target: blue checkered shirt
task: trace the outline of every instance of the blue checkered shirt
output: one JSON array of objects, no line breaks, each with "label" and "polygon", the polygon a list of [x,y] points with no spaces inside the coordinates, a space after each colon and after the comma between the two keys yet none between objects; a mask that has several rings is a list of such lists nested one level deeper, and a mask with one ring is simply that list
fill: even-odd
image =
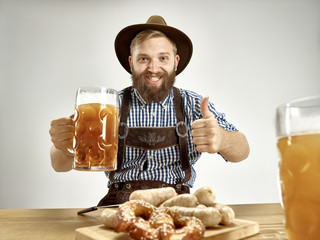
[{"label": "blue checkered shirt", "polygon": [[[121,172],[114,175],[114,182],[121,182],[139,180],[154,180],[163,181],[172,184],[180,183],[184,178],[185,174],[181,167],[178,145],[158,150],[148,150],[126,146]],[[130,103],[130,112],[127,121],[128,127],[166,127],[175,126],[177,122],[174,107],[174,100],[173,89],[163,102],[147,104],[142,98],[136,89],[132,88]],[[191,128],[192,121],[202,118],[200,107],[202,96],[194,92],[188,90],[180,89],[182,99],[183,99],[185,115],[185,121],[188,128],[187,143],[192,175],[190,179],[185,185],[192,187],[196,177],[196,173],[193,166],[202,154],[196,150],[196,146],[192,143]],[[225,118],[225,114],[217,112],[213,103],[209,101],[209,109],[214,115],[218,121],[218,124],[223,128],[230,131],[237,131],[234,125],[227,122]],[[119,106],[121,107],[123,93],[123,89],[119,93]],[[107,178],[110,172],[106,172]],[[109,181],[108,186],[112,183]]]}]

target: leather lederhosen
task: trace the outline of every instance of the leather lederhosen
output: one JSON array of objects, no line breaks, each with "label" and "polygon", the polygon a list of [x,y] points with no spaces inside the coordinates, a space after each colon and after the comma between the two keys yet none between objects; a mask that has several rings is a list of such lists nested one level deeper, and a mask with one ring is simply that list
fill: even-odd
[{"label": "leather lederhosen", "polygon": [[[117,158],[117,170],[109,173],[109,178],[112,183],[107,194],[98,204],[98,206],[122,203],[128,200],[131,192],[135,190],[165,187],[171,186],[175,188],[178,194],[190,192],[190,188],[182,184],[189,180],[191,176],[191,170],[188,153],[187,144],[187,127],[184,118],[184,108],[183,103],[179,89],[173,87],[175,109],[177,122],[176,126],[168,127],[127,127],[127,119],[129,114],[130,108],[131,87],[127,87],[124,91],[120,117],[119,130],[118,155]],[[185,176],[183,180],[177,180],[177,184],[169,184],[162,181],[144,180],[140,180],[124,182],[114,182],[114,174],[121,171],[125,150],[126,146],[151,150],[164,149],[178,144],[182,169],[185,173]]]}]

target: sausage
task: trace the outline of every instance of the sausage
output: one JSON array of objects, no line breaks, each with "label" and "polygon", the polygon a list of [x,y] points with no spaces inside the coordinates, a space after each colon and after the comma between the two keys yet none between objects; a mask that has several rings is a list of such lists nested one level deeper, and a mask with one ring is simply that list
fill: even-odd
[{"label": "sausage", "polygon": [[191,194],[185,193],[186,194],[181,194],[167,200],[160,205],[160,207],[169,207],[174,206],[191,207],[196,207],[198,204],[198,200],[195,196]]},{"label": "sausage", "polygon": [[201,208],[195,208],[197,207],[191,208],[185,207],[174,206],[169,208],[174,212],[184,216],[195,217],[201,220],[203,224],[207,227],[213,227],[217,225],[221,222],[222,217],[218,209],[213,207]]},{"label": "sausage", "polygon": [[211,187],[207,186],[206,186],[199,189],[195,192],[193,193],[197,198],[200,204],[204,204],[202,205],[208,206],[212,205],[216,199],[216,194],[212,189]]},{"label": "sausage", "polygon": [[222,217],[220,224],[227,225],[233,222],[235,218],[235,214],[233,209],[229,206],[218,203],[215,203],[213,206],[217,208],[219,211]]},{"label": "sausage", "polygon": [[101,218],[101,222],[108,228],[115,228],[116,224],[117,226],[118,220],[116,215],[118,210],[110,208],[106,208],[106,209],[102,211],[100,216]]},{"label": "sausage", "polygon": [[130,200],[143,200],[152,204],[157,207],[162,203],[169,199],[178,195],[174,188],[170,187],[166,187],[164,188],[157,188],[151,189],[137,190],[131,193],[129,199]]}]

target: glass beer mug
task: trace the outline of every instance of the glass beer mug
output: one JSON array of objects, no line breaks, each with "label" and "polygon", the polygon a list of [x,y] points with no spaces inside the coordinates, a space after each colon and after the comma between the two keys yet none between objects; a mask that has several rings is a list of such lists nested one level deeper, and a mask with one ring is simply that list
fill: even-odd
[{"label": "glass beer mug", "polygon": [[279,168],[282,202],[285,211],[286,227],[286,232],[290,240],[311,240],[320,239],[320,96],[315,96],[290,102],[277,108],[276,121],[276,131],[278,140],[277,145],[280,156]]},{"label": "glass beer mug", "polygon": [[74,118],[75,124],[75,133],[73,141],[73,149],[70,151],[74,153],[73,169],[77,170],[92,171],[112,171],[116,170],[117,162],[118,140],[118,92],[113,89],[109,89],[102,87],[82,87],[77,90],[75,112]]}]

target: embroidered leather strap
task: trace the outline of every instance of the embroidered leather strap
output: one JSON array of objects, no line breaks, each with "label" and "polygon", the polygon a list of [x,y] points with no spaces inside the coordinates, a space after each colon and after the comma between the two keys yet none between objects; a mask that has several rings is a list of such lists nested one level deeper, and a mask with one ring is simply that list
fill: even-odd
[{"label": "embroidered leather strap", "polygon": [[137,147],[143,149],[150,150],[154,150],[163,149],[174,145],[178,145],[178,138],[175,132],[175,127],[130,127],[128,135],[126,141],[126,146],[133,147]]}]

